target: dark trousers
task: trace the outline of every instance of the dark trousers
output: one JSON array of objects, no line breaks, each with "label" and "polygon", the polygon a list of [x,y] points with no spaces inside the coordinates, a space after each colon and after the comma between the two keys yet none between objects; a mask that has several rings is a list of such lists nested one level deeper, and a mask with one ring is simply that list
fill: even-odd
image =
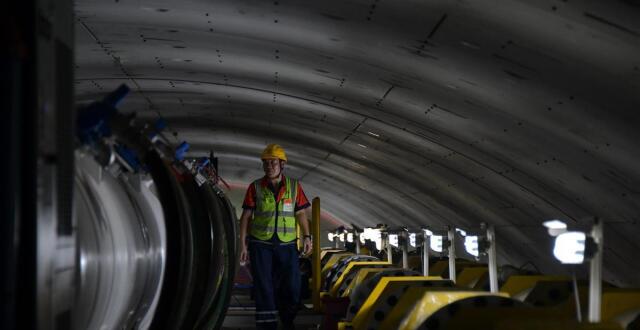
[{"label": "dark trousers", "polygon": [[296,315],[300,301],[300,274],[298,262],[298,253],[296,244],[277,245],[270,242],[263,243],[257,242],[250,242],[249,251],[253,280],[256,309],[256,329],[277,329],[278,314],[286,329],[293,328],[293,321]]}]

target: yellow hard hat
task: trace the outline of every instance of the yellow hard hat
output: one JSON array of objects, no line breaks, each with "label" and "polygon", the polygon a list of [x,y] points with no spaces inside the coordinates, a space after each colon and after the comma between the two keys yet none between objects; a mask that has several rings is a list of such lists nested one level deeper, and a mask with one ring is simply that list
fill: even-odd
[{"label": "yellow hard hat", "polygon": [[263,160],[268,159],[278,159],[282,160],[286,162],[287,158],[284,150],[280,145],[276,144],[269,144],[264,150],[261,155],[261,159]]}]

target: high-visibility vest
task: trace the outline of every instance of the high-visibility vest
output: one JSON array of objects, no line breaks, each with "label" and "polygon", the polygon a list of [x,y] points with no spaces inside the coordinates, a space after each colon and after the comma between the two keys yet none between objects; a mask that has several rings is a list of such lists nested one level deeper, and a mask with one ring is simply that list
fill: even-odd
[{"label": "high-visibility vest", "polygon": [[[253,214],[250,233],[252,236],[260,240],[270,240],[274,232],[277,232],[278,238],[283,242],[289,242],[295,240],[297,235],[296,230],[295,208],[296,196],[298,185],[297,180],[291,179],[284,177],[285,182],[285,191],[279,203],[276,204],[276,197],[268,187],[262,187],[260,179],[253,182],[256,193],[256,208]],[[277,227],[276,229],[276,216],[277,218]]]}]

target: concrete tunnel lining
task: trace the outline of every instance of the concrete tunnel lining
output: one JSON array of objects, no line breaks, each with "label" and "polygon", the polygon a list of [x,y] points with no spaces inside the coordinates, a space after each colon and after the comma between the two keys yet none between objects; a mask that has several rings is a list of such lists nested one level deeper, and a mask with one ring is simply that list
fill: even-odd
[{"label": "concrete tunnel lining", "polygon": [[329,3],[160,1],[102,3],[94,1],[76,2],[76,95],[79,102],[92,100],[124,82],[135,91],[123,105],[123,110],[151,120],[162,114],[179,139],[194,141],[194,154],[216,150],[224,177],[233,182],[246,183],[261,170],[257,156],[266,142],[281,143],[291,154],[290,175],[301,176],[310,196],[321,196],[325,208],[346,224],[440,225],[445,222],[465,228],[486,221],[498,225],[498,238],[516,266],[531,260],[544,272],[563,271],[552,258],[541,221],[557,217],[581,225],[586,217],[596,215],[606,220],[605,279],[621,285],[640,285],[640,268],[636,261],[639,205],[638,190],[640,155],[637,148],[640,75],[639,9],[621,1],[604,4],[576,1],[552,4],[513,0],[484,2],[334,1]]}]

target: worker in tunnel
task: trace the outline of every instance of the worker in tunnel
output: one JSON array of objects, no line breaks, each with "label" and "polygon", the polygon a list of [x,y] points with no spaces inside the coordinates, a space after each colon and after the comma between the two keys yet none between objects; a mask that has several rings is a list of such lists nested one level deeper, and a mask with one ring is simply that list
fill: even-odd
[{"label": "worker in tunnel", "polygon": [[248,187],[243,204],[243,212],[240,220],[241,262],[250,261],[252,271],[256,309],[256,328],[261,329],[276,329],[278,325],[278,315],[285,329],[294,329],[293,322],[300,304],[300,274],[298,263],[297,237],[296,222],[300,226],[303,236],[303,254],[310,254],[312,245],[306,213],[310,204],[297,180],[284,176],[283,173],[287,158],[283,148],[276,144],[269,144],[260,155],[265,176],[252,182]]}]

